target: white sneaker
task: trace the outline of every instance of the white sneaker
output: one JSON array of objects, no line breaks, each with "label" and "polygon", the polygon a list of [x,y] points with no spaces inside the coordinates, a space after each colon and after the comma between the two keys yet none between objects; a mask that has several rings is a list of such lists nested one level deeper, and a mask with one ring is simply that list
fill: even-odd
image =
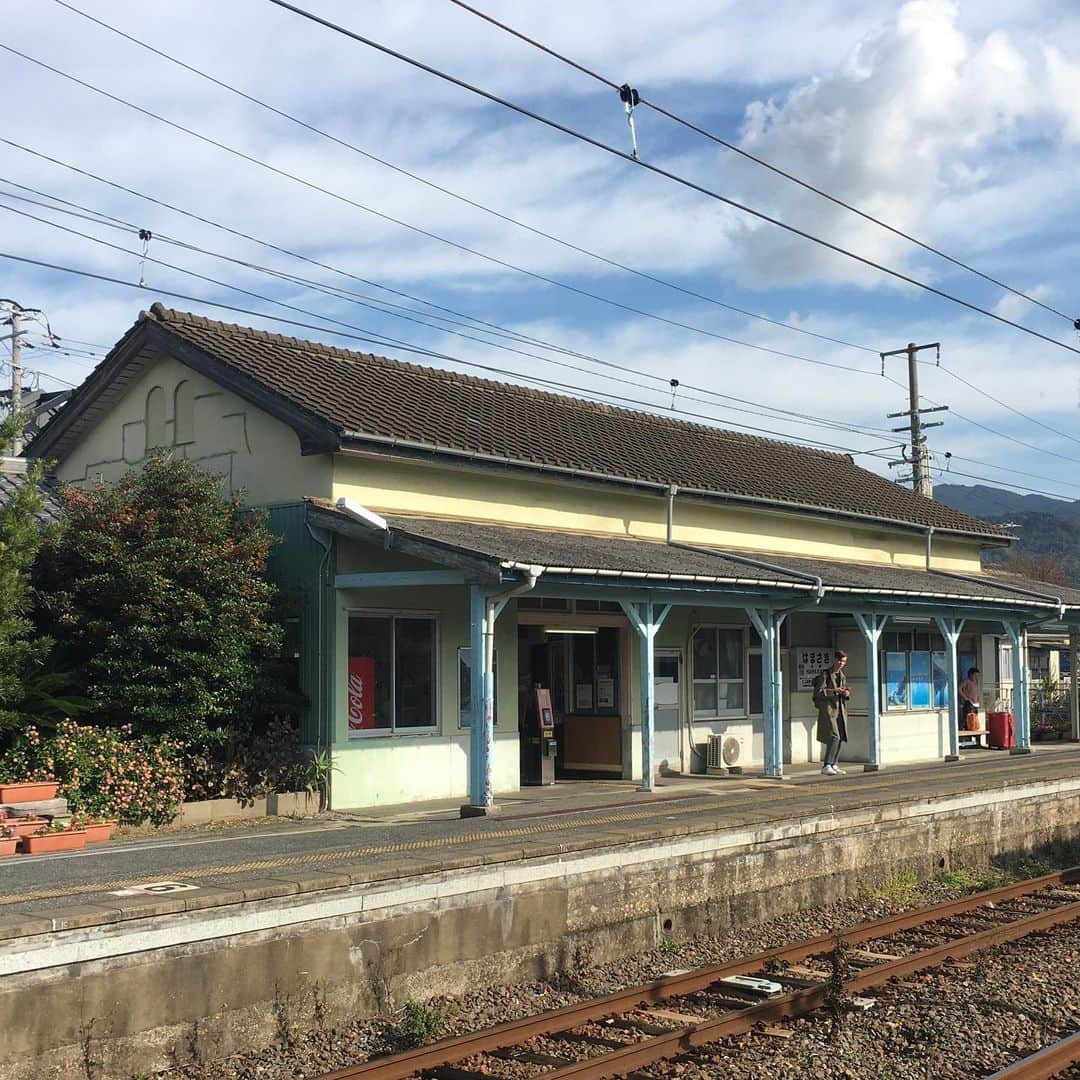
[{"label": "white sneaker", "polygon": [[837,775],[837,771],[834,766],[826,764],[821,768],[821,774],[827,776]]},{"label": "white sneaker", "polygon": [[837,766],[831,766],[833,775],[846,775],[846,771],[841,769]]}]

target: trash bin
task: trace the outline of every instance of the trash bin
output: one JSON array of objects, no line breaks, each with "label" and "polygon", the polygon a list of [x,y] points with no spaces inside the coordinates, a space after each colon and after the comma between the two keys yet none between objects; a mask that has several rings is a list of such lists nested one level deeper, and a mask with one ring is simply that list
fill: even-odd
[{"label": "trash bin", "polygon": [[1013,713],[1008,711],[999,711],[987,713],[988,727],[988,742],[990,747],[996,749],[1008,749],[1016,746]]}]

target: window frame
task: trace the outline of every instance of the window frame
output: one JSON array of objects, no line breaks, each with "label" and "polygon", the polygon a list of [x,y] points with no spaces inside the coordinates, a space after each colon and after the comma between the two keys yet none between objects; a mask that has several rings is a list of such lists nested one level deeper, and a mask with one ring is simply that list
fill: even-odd
[{"label": "window frame", "polygon": [[[749,717],[748,668],[748,627],[744,624],[703,623],[690,626],[689,651],[690,676],[689,680],[690,710],[693,722],[705,722],[716,720],[745,719]],[[714,677],[699,679],[695,669],[695,658],[694,639],[702,630],[721,631],[737,631],[741,639],[741,679],[721,678],[719,674]],[[742,705],[736,709],[719,709],[720,696],[719,683],[729,684],[734,683],[742,685]],[[700,684],[717,686],[717,707],[714,712],[699,711],[696,706],[696,686]]]},{"label": "window frame", "polygon": [[[375,738],[397,738],[438,734],[441,730],[441,627],[438,613],[424,610],[352,608],[346,610],[345,725],[346,742]],[[354,618],[389,619],[391,624],[389,657],[391,726],[387,728],[374,728],[369,730],[353,731],[348,728],[348,661],[351,657],[348,644],[349,623]],[[423,727],[397,727],[397,638],[396,625],[398,619],[424,619],[432,622],[432,725]]]}]

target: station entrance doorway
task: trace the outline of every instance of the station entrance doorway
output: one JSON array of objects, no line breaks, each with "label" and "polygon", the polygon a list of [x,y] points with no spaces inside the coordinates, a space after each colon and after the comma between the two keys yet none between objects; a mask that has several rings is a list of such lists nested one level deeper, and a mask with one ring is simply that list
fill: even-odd
[{"label": "station entrance doorway", "polygon": [[548,690],[554,717],[555,773],[556,780],[615,778],[623,777],[623,681],[625,628],[615,625],[586,625],[579,620],[518,622],[518,689],[522,784],[536,783],[539,721],[535,691],[540,688]]}]

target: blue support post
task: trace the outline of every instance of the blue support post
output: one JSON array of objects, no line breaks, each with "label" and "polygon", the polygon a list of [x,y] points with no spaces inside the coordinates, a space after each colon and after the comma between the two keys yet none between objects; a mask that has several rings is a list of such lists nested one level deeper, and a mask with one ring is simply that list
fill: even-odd
[{"label": "blue support post", "polygon": [[771,609],[761,609],[749,607],[745,609],[761,640],[764,765],[764,775],[768,778],[782,779],[783,731],[781,684],[778,657],[779,629],[783,618]]},{"label": "blue support post", "polygon": [[1011,749],[1011,753],[1026,754],[1031,752],[1030,711],[1030,702],[1026,656],[1026,630],[1022,622],[1003,620],[1002,624],[1012,645],[1013,693],[1013,709],[1015,725],[1016,746]]},{"label": "blue support post", "polygon": [[867,690],[868,712],[868,762],[864,767],[864,772],[878,771],[881,766],[881,686],[879,663],[879,650],[880,638],[888,619],[888,615],[867,614],[856,612],[854,617],[864,637],[866,648]]},{"label": "blue support post", "polygon": [[964,619],[952,619],[939,616],[935,620],[947,646],[946,652],[948,685],[947,692],[949,720],[949,750],[945,757],[946,761],[959,761],[959,711],[958,688],[959,680],[957,650],[957,643],[965,623]]},{"label": "blue support post", "polygon": [[639,790],[650,793],[654,787],[654,728],[655,710],[654,691],[655,637],[671,609],[669,605],[663,606],[657,615],[650,597],[639,605],[629,601],[619,601],[624,611],[639,637],[641,676],[641,726],[642,782]]},{"label": "blue support post", "polygon": [[642,605],[642,620],[647,631],[641,636],[642,698],[642,778],[641,791],[653,791],[654,779],[654,728],[655,712],[654,689],[655,639],[653,603],[649,600]]},{"label": "blue support post", "polygon": [[483,588],[473,584],[470,588],[470,695],[471,699],[469,753],[469,804],[474,807],[483,806],[484,776],[488,768],[485,758],[487,751],[485,724],[486,694],[485,677],[485,598]]}]

